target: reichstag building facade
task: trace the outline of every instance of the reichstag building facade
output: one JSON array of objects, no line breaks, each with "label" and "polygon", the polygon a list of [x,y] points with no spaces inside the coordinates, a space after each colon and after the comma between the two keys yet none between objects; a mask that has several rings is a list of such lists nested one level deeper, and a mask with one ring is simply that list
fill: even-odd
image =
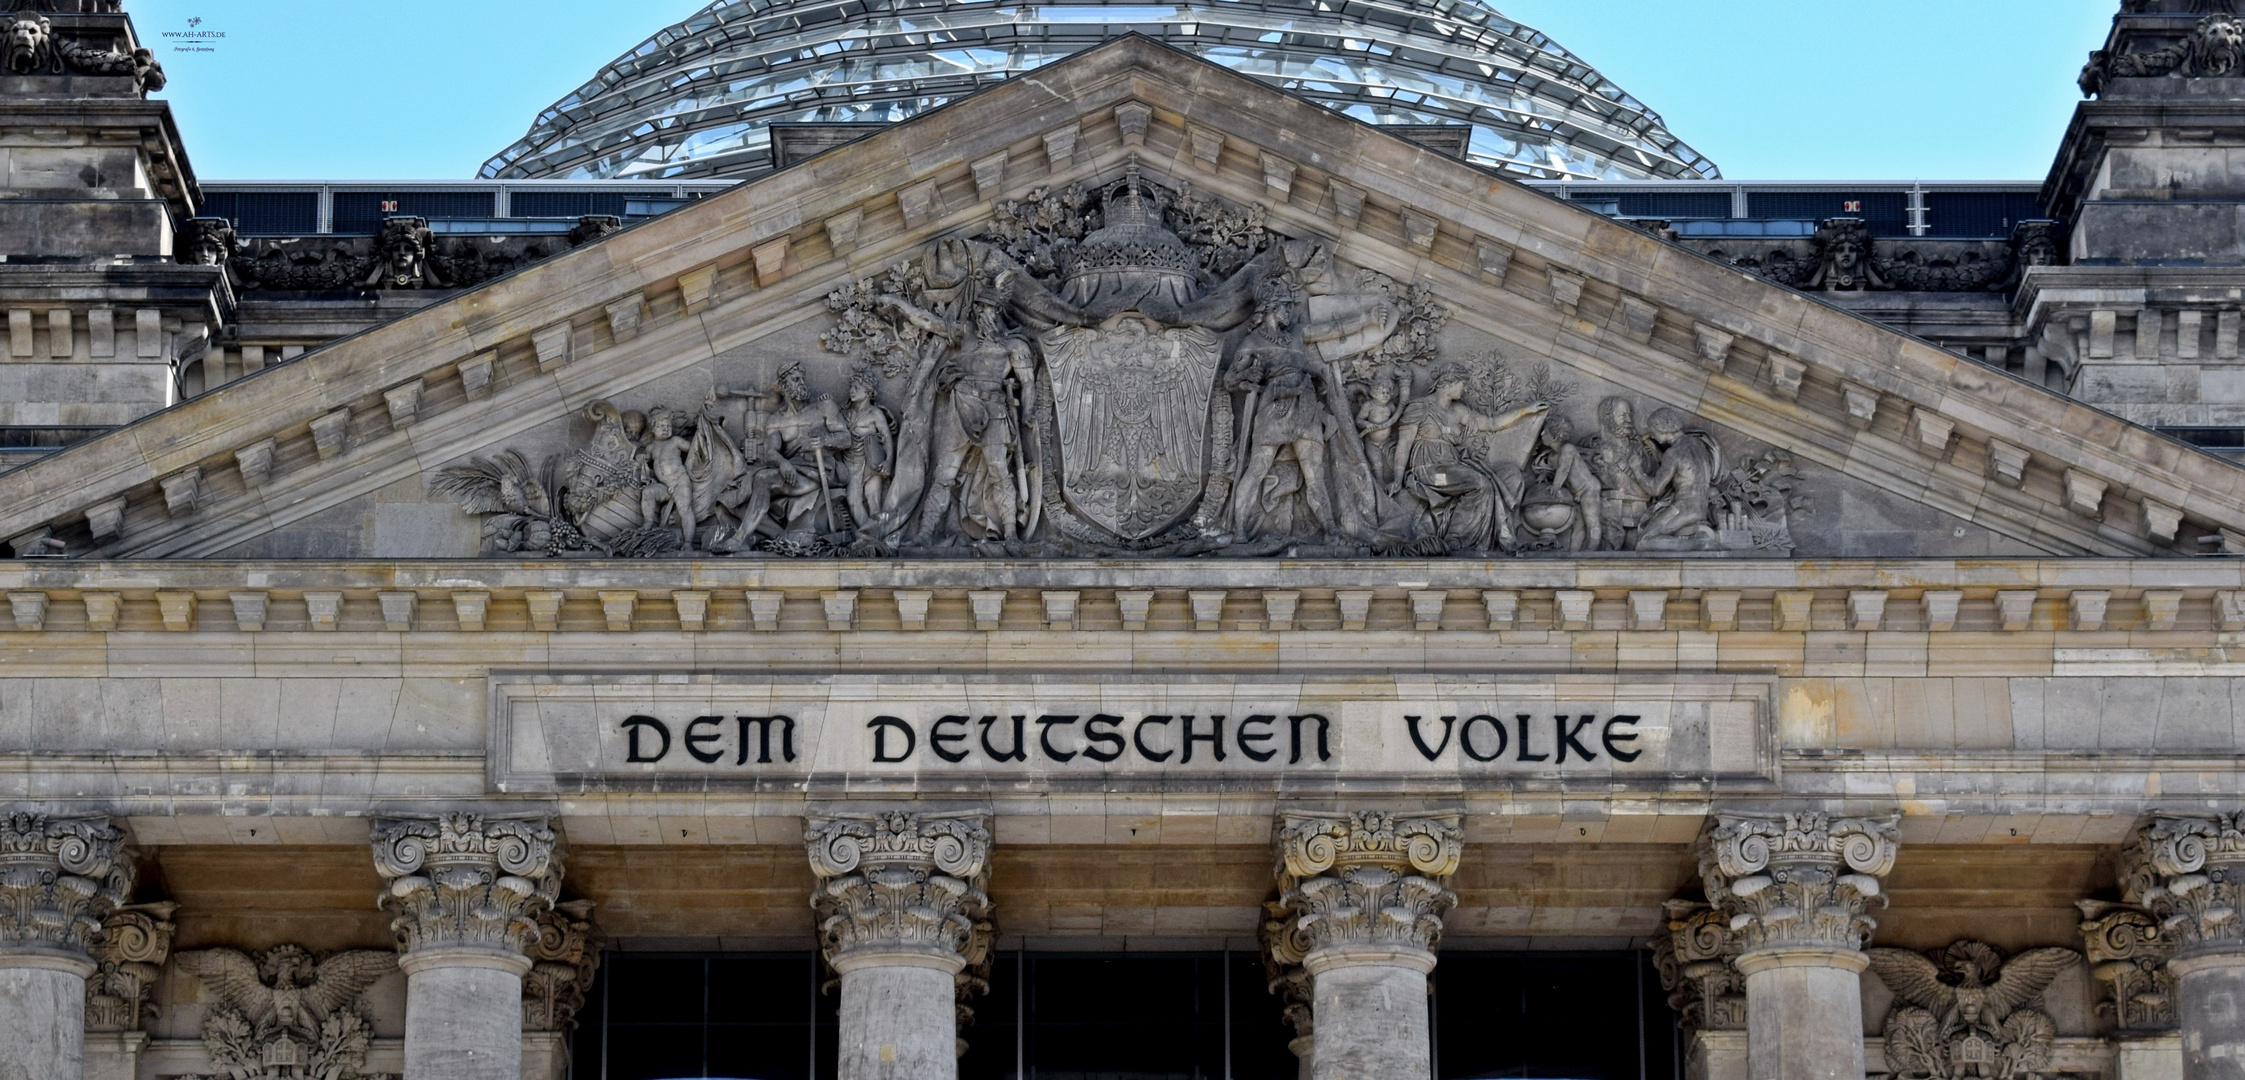
[{"label": "reichstag building facade", "polygon": [[1771,184],[1725,176],[1583,58],[1475,0],[986,6],[957,0],[720,0],[624,54],[463,181],[200,179],[161,93],[167,76],[116,0],[0,0],[0,782],[0,1080],[2245,1080],[2245,532],[2245,22],[2235,0],[2123,0],[2080,75],[2079,104],[2040,182]]}]

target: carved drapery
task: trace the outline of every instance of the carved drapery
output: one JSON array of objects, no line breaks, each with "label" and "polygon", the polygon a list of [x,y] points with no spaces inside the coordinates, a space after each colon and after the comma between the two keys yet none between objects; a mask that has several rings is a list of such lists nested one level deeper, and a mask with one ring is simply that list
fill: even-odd
[{"label": "carved drapery", "polygon": [[2176,981],[2165,965],[2175,951],[2173,939],[2162,931],[2160,921],[2139,907],[2101,901],[2080,901],[2084,918],[2080,925],[2091,974],[2110,989],[2110,1001],[2099,1002],[2098,1010],[2109,1012],[2120,1032],[2154,1032],[2175,1030]]},{"label": "carved drapery", "polygon": [[1287,953],[1298,952],[1305,958],[1324,949],[1357,946],[1381,946],[1431,951],[1440,940],[1443,916],[1458,900],[1444,883],[1457,869],[1463,851],[1459,814],[1401,814],[1367,811],[1331,814],[1288,812],[1282,815],[1276,838],[1280,902],[1291,925],[1284,933]]},{"label": "carved drapery", "polygon": [[563,852],[561,839],[545,817],[489,817],[466,813],[379,819],[373,828],[372,845],[377,870],[386,881],[377,903],[393,915],[392,928],[403,950],[475,948],[527,955],[540,933],[539,918],[555,904],[562,876]]},{"label": "carved drapery", "polygon": [[537,934],[527,951],[533,965],[523,979],[523,1030],[527,1032],[568,1032],[574,1028],[577,1016],[599,967],[601,954],[597,930],[591,920],[594,903],[588,900],[563,901],[536,915]]},{"label": "carved drapery", "polygon": [[122,832],[105,816],[58,817],[20,811],[0,816],[0,955],[12,951],[57,951],[84,956],[101,934],[104,919],[130,896],[135,869]]},{"label": "carved drapery", "polygon": [[1838,818],[1811,812],[1794,814],[1718,813],[1700,837],[1699,868],[1710,904],[1727,915],[1741,953],[1778,948],[1859,949],[1877,923],[1866,911],[1873,901],[1885,903],[1881,879],[1891,869],[1898,852],[1899,830],[1894,818]]},{"label": "carved drapery", "polygon": [[987,926],[990,908],[986,893],[991,840],[986,812],[929,814],[901,812],[812,816],[807,819],[806,846],[818,883],[811,902],[819,917],[822,948],[830,964],[845,968],[853,953],[919,952],[967,963],[977,950],[978,924]]},{"label": "carved drapery", "polygon": [[90,951],[99,968],[86,982],[86,1030],[103,1032],[137,1030],[151,1010],[149,995],[168,958],[175,927],[170,918],[177,905],[164,902],[129,906],[116,911],[105,920],[102,935]]},{"label": "carved drapery", "polygon": [[1702,901],[1672,900],[1665,903],[1665,932],[1656,936],[1653,945],[1656,968],[1682,1027],[1687,1030],[1742,1030],[1747,1026],[1743,977],[1731,963],[1738,950],[1738,939],[1729,932],[1729,918]]},{"label": "carved drapery", "polygon": [[2245,951],[2245,922],[2239,919],[2241,881],[2245,881],[2245,812],[2197,815],[2158,815],[2136,830],[2120,855],[2123,899],[2146,910],[2160,921],[2161,934],[2172,941],[2176,955],[2186,957],[2203,953]]},{"label": "carved drapery", "polygon": [[2060,972],[2082,961],[2080,954],[2061,948],[2031,949],[2006,959],[2001,951],[1983,942],[1962,940],[1924,954],[1902,949],[1878,948],[1865,951],[1870,968],[1898,999],[1884,1025],[1888,1068],[1894,1075],[1942,1080],[1995,1076],[2013,1080],[2036,1080],[2049,1074],[2057,1030],[2054,1020],[2040,1008],[2044,991]]}]

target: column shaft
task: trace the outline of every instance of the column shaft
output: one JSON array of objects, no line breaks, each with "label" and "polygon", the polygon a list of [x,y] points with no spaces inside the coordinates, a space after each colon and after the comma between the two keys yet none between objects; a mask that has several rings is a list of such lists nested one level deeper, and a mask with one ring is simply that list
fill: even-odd
[{"label": "column shaft", "polygon": [[1339,951],[1317,954],[1311,966],[1317,1022],[1310,1073],[1311,1080],[1429,1080],[1431,1065],[1430,1015],[1427,1004],[1428,976],[1435,960],[1432,953],[1421,950],[1366,951],[1363,955],[1342,955]]},{"label": "column shaft", "polygon": [[408,977],[404,1080],[522,1080],[524,981],[543,919],[550,919],[563,875],[562,842],[546,818],[491,818],[463,813],[377,820],[371,837],[377,870],[387,882],[378,900],[391,914],[403,955],[398,964]]},{"label": "column shaft", "polygon": [[104,817],[53,817],[33,812],[0,813],[0,1080],[83,1080],[87,980],[98,968],[89,952],[106,918],[129,898],[135,873],[122,833]]},{"label": "column shaft", "polygon": [[2158,815],[2138,829],[2120,855],[2123,900],[2147,909],[2175,949],[2167,967],[2176,987],[2174,1018],[2179,1029],[2182,1057],[2182,1080],[2245,1080],[2245,926],[2236,915],[2245,902],[2245,813]]},{"label": "column shaft", "polygon": [[1859,973],[1869,965],[1861,947],[1877,923],[1866,912],[1873,902],[1884,903],[1882,881],[1898,854],[1899,827],[1894,819],[1841,819],[1811,812],[1791,814],[1717,813],[1700,839],[1700,868],[1709,903],[1727,919],[1738,952],[1731,963],[1744,978],[1747,1038],[1747,1073],[1751,1080],[1859,1080],[1865,1073]]},{"label": "column shaft", "polygon": [[2182,1045],[2184,1080],[2245,1080],[2245,952],[2214,952],[2179,959],[2169,962],[2178,982],[2178,1017]]},{"label": "column shaft", "polygon": [[972,1014],[963,1005],[968,987],[982,985],[992,933],[987,895],[990,843],[987,812],[924,814],[894,812],[808,816],[805,844],[818,883],[812,897],[824,955],[841,980],[839,1080],[956,1080],[960,1025]]},{"label": "column shaft", "polygon": [[852,966],[841,974],[839,1018],[841,1037],[837,1074],[845,1080],[955,1080],[958,1074],[954,970],[939,965],[921,966],[893,963]]},{"label": "column shaft", "polygon": [[76,1080],[84,1074],[85,980],[94,969],[93,963],[61,957],[16,956],[0,957],[0,1019],[0,1078],[26,1077],[32,1080]]},{"label": "column shaft", "polygon": [[1398,814],[1378,812],[1284,813],[1274,833],[1280,898],[1262,934],[1273,990],[1294,999],[1301,987],[1286,974],[1297,965],[1308,973],[1310,1015],[1288,1017],[1310,1040],[1303,1074],[1313,1080],[1429,1080],[1432,1060],[1427,989],[1445,914],[1458,900],[1443,882],[1456,871],[1462,852],[1462,828],[1457,814]]},{"label": "column shaft", "polygon": [[1860,951],[1802,950],[1762,950],[1739,958],[1745,972],[1748,1020],[1748,1075],[1751,1080],[1859,1080],[1866,1074],[1859,974],[1867,963]]},{"label": "column shaft", "polygon": [[527,958],[510,958],[486,951],[436,950],[410,954],[400,964],[408,975],[405,1044],[405,1076],[415,1080],[522,1080],[521,1025],[522,973],[530,966]]}]

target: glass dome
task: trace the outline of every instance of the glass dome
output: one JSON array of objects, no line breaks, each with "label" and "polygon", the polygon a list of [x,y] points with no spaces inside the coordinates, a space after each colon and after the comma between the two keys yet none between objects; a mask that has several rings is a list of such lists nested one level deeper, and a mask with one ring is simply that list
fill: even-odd
[{"label": "glass dome", "polygon": [[1719,169],[1668,131],[1658,115],[1546,36],[1472,0],[1208,0],[1172,5],[1077,3],[1044,6],[965,0],[719,0],[643,43],[539,115],[526,136],[487,162],[480,175],[497,179],[746,177],[771,169],[770,124],[899,121],[1132,30],[1144,33],[1358,119],[1377,124],[1471,124],[1469,157],[1477,163],[1535,179],[1715,179]]}]

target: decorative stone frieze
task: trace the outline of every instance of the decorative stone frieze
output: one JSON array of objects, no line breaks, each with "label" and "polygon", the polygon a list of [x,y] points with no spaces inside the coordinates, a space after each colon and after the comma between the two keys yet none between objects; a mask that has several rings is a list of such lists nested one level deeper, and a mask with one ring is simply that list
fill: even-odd
[{"label": "decorative stone frieze", "polygon": [[1339,814],[1284,812],[1276,840],[1281,902],[1293,915],[1305,957],[1322,949],[1366,945],[1433,951],[1442,933],[1442,917],[1458,900],[1443,882],[1456,871],[1462,854],[1462,831],[1457,813],[1418,815],[1365,811]]},{"label": "decorative stone frieze", "polygon": [[1890,947],[1866,950],[1870,968],[1900,1001],[1885,1020],[1887,1069],[1895,1075],[1947,1080],[1994,1075],[2017,1080],[2036,1080],[2051,1073],[2057,1028],[2051,1016],[2039,1008],[2043,993],[2060,972],[2080,962],[2081,954],[2062,948],[2033,948],[2006,960],[2000,951],[1981,941],[1961,940],[1925,954]]},{"label": "decorative stone frieze", "polygon": [[2141,907],[2160,920],[2161,935],[2171,940],[2177,957],[2218,952],[2245,952],[2245,921],[2240,921],[2241,883],[2245,883],[2245,812],[2199,815],[2158,815],[2136,831],[2121,853],[2121,881],[2124,901]]},{"label": "decorative stone frieze", "polygon": [[100,936],[105,918],[129,897],[134,877],[134,865],[122,832],[103,816],[60,817],[18,811],[0,817],[0,964],[8,953],[61,953],[82,958]]},{"label": "decorative stone frieze", "polygon": [[533,965],[524,978],[522,1004],[524,1032],[569,1032],[573,1027],[598,969],[601,955],[598,932],[591,920],[594,903],[588,900],[563,901],[536,916],[537,933],[528,952]]},{"label": "decorative stone frieze", "polygon": [[140,1029],[145,1014],[152,1013],[150,994],[169,956],[175,925],[169,920],[177,905],[167,902],[124,907],[105,919],[102,936],[90,951],[99,969],[86,980],[86,1027],[87,1031],[120,1032]]},{"label": "decorative stone frieze", "polygon": [[2103,901],[2079,901],[2083,917],[2080,927],[2091,974],[2110,989],[2110,1001],[2099,1002],[2098,1009],[2111,1015],[2116,1028],[2123,1032],[2169,1032],[2176,1027],[2175,1003],[2177,992],[2174,976],[2165,968],[2174,951],[2174,939],[2164,932],[2159,920],[2141,908]]},{"label": "decorative stone frieze", "polygon": [[525,955],[541,933],[539,919],[555,903],[562,875],[563,843],[546,817],[490,817],[469,813],[379,819],[373,828],[372,845],[376,868],[386,882],[377,902],[393,915],[392,929],[406,953],[429,949],[478,949]]},{"label": "decorative stone frieze", "polygon": [[1877,923],[1866,911],[1873,901],[1885,903],[1881,878],[1891,869],[1898,852],[1899,830],[1894,818],[1834,818],[1821,812],[1790,814],[1718,813],[1700,839],[1699,868],[1711,905],[1727,914],[1742,951],[1789,948],[1858,949]]},{"label": "decorative stone frieze", "polygon": [[811,901],[819,916],[821,945],[830,964],[845,972],[862,954],[868,956],[912,952],[964,963],[973,946],[977,924],[987,924],[991,908],[986,893],[991,842],[987,811],[927,814],[900,812],[810,816],[806,824],[806,848],[819,883]]},{"label": "decorative stone frieze", "polygon": [[182,1079],[205,1080],[296,1076],[348,1080],[381,1075],[365,1073],[365,1060],[374,1036],[373,1017],[362,998],[367,987],[399,967],[396,954],[377,950],[351,950],[323,956],[297,945],[286,944],[251,954],[225,947],[177,954],[179,967],[200,979],[208,1000],[201,1040],[210,1057],[214,1076]]},{"label": "decorative stone frieze", "polygon": [[1739,943],[1729,930],[1728,917],[1700,900],[1671,900],[1665,903],[1665,932],[1655,936],[1653,946],[1655,964],[1670,1003],[1685,1030],[1743,1030],[1747,1025],[1743,978],[1732,964]]}]

